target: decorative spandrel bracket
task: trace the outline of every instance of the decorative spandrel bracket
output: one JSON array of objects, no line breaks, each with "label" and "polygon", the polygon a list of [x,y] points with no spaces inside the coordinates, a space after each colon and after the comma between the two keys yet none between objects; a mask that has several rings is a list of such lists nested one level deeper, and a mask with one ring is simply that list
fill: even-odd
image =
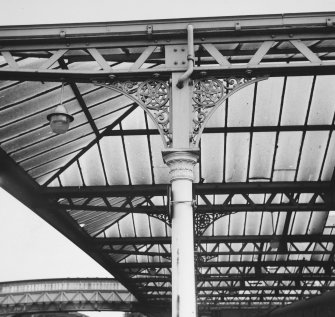
[{"label": "decorative spandrel bracket", "polygon": [[[171,147],[173,144],[171,126],[171,94],[173,93],[168,81],[155,79],[150,79],[143,81],[122,81],[100,82],[94,82],[96,86],[101,86],[118,92],[128,97],[142,107],[152,120],[156,126],[162,138],[165,149]],[[247,86],[268,78],[267,76],[257,78],[237,77],[232,77],[220,79],[212,77],[203,78],[194,81],[193,87],[192,104],[192,124],[190,134],[190,147],[194,148],[198,147],[202,133],[208,121],[215,111],[225,100],[238,91]]]},{"label": "decorative spandrel bracket", "polygon": [[169,147],[172,143],[170,131],[170,91],[169,82],[155,79],[151,79],[142,82],[138,81],[116,81],[100,83],[101,82],[95,82],[95,84],[115,91],[125,95],[142,107],[152,120],[156,126],[162,138],[165,148]]},{"label": "decorative spandrel bracket", "polygon": [[199,237],[203,235],[208,228],[216,221],[223,217],[227,216],[234,213],[235,212],[226,212],[224,213],[195,213],[194,215],[195,231],[195,235]]},{"label": "decorative spandrel bracket", "polygon": [[259,81],[267,79],[269,77],[266,76],[255,78],[239,77],[232,77],[220,79],[212,77],[208,77],[194,81],[194,88],[192,100],[193,112],[193,117],[191,137],[190,144],[191,142],[191,147],[198,147],[202,133],[208,121],[218,107],[227,99],[232,95],[243,88]]}]

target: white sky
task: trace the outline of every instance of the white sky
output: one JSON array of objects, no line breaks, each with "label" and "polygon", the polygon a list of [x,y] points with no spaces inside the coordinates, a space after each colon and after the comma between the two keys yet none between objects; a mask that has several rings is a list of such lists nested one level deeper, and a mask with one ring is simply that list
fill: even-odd
[{"label": "white sky", "polygon": [[[191,1],[175,0],[160,1],[155,0],[65,0],[0,0],[0,25],[6,25],[87,22],[98,22],[171,18],[217,16],[303,12],[335,11],[335,0],[242,0],[236,1],[228,0],[195,0]],[[90,258],[64,237],[28,209],[0,189],[0,281],[24,279],[67,277],[109,277],[110,275]]]}]

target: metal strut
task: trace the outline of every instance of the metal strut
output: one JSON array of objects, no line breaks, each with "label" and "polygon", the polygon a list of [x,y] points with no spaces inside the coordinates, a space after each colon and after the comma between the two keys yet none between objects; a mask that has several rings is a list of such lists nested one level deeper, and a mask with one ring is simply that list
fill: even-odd
[{"label": "metal strut", "polygon": [[188,63],[188,67],[185,73],[179,78],[177,83],[176,85],[179,89],[183,88],[184,84],[185,81],[189,78],[193,72],[194,68],[194,44],[193,29],[193,25],[188,24],[187,28],[188,46],[188,53],[187,57]]}]

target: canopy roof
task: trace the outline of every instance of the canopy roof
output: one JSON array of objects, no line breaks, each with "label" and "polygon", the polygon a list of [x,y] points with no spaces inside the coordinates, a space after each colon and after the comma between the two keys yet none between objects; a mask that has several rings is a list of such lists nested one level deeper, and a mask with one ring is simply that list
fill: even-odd
[{"label": "canopy roof", "polygon": [[[228,84],[231,76],[252,80],[247,85],[225,100],[209,119],[200,140],[201,158],[195,168],[196,178],[194,183],[197,298],[201,309],[269,309],[315,295],[333,287],[335,204],[334,200],[335,128],[335,13],[263,16],[63,25],[0,27],[0,34],[0,146],[0,184],[8,191],[69,238],[101,264],[133,293],[142,304],[169,305],[171,294],[171,231],[168,207],[168,167],[164,164],[161,153],[169,144],[169,132],[161,135],[149,112],[145,111],[128,92],[113,83],[128,84],[131,89],[146,79],[157,78],[167,85],[172,72],[184,71],[186,64],[170,65],[165,53],[173,45],[186,45],[186,26],[190,23],[194,26],[196,65],[193,77],[196,81],[206,75]],[[46,118],[60,102],[62,81],[65,83],[62,102],[74,119],[67,134],[57,135],[52,133]]]}]

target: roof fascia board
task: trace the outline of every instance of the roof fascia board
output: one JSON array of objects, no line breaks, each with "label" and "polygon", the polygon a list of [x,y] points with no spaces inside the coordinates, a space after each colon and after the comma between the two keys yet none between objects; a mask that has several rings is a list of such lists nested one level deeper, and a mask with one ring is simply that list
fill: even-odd
[{"label": "roof fascia board", "polygon": [[187,24],[193,24],[196,33],[212,33],[238,31],[249,31],[262,29],[267,30],[288,30],[292,31],[293,28],[316,28],[331,27],[335,25],[335,12],[321,12],[317,13],[283,14],[244,16],[220,17],[194,18],[180,19],[154,20],[112,22],[66,24],[34,25],[0,26],[0,40],[26,40],[33,41],[45,39],[56,38],[63,40],[67,38],[77,39],[91,37],[122,37],[147,36],[147,25],[151,25],[154,36],[172,36],[185,35]]}]

